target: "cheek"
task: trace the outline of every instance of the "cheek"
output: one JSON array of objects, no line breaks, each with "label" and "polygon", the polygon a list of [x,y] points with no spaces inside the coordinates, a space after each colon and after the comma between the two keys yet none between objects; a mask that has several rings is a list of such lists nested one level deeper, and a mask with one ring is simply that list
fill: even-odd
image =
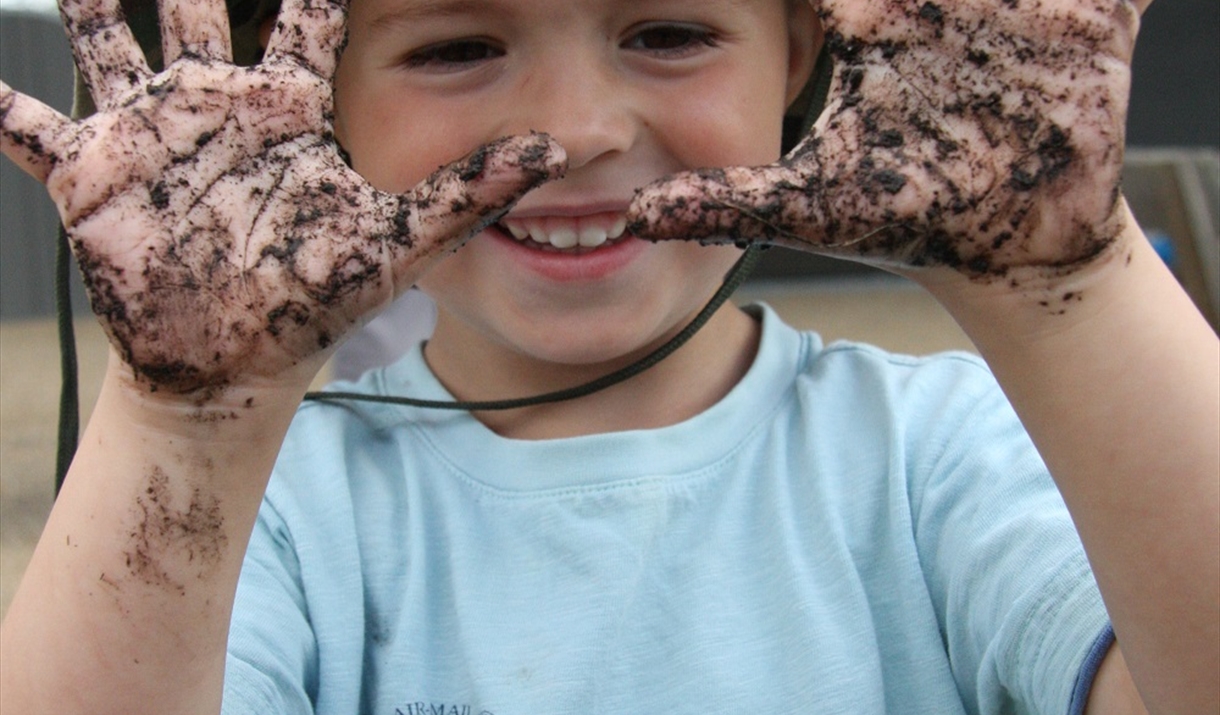
[{"label": "cheek", "polygon": [[[695,242],[679,242],[678,244],[685,253],[685,265],[690,266],[690,279],[694,284],[705,288],[705,290],[717,288],[723,283],[727,275],[743,254],[742,250],[730,245],[703,246]],[[701,307],[705,297],[700,291],[693,291],[692,299]]]},{"label": "cheek", "polygon": [[445,257],[430,268],[419,278],[414,286],[436,300],[440,300],[444,293],[445,287],[458,284],[463,273],[462,265],[466,259],[461,256],[462,250],[458,248],[458,251]]},{"label": "cheek", "polygon": [[669,145],[681,162],[691,168],[712,166],[757,165],[771,163],[778,159],[781,152],[783,119],[785,108],[785,90],[782,77],[767,78],[756,73],[742,72],[739,64],[734,72],[709,76],[688,90],[670,97],[658,110],[671,126]]},{"label": "cheek", "polygon": [[438,169],[464,156],[479,144],[477,138],[460,128],[463,124],[454,120],[451,112],[444,108],[432,106],[392,87],[370,88],[366,86],[357,91],[336,91],[336,136],[352,159],[353,168],[379,190],[390,192],[403,192],[409,190]]},{"label": "cheek", "polygon": [[354,169],[380,190],[390,192],[403,192],[414,186],[446,162],[442,158],[444,151],[437,138],[414,130],[402,115],[386,102],[374,102],[352,105],[346,110],[338,110],[337,115],[342,118],[342,129],[337,132],[340,141],[351,157]]}]

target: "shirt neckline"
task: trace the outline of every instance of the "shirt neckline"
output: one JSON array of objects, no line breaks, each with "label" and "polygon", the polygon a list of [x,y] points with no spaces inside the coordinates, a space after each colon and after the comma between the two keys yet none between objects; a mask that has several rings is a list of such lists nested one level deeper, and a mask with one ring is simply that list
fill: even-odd
[{"label": "shirt neckline", "polygon": [[[786,397],[802,357],[802,335],[782,322],[770,307],[761,304],[747,309],[762,322],[758,352],[746,375],[718,402],[693,418],[665,427],[547,440],[525,440],[501,437],[466,412],[388,405],[362,404],[360,410],[382,429],[401,426],[423,439],[423,444],[460,476],[496,490],[515,492],[597,487],[688,474],[709,469],[731,454]],[[366,373],[359,390],[383,395],[406,394],[426,400],[454,400],[426,364],[420,346],[415,346],[405,357],[388,367]],[[648,464],[639,463],[646,454]]]}]

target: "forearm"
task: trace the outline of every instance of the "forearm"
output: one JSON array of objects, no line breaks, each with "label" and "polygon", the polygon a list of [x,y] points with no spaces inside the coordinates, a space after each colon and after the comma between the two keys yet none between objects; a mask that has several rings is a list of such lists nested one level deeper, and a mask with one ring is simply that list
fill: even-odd
[{"label": "forearm", "polygon": [[137,400],[112,367],[65,484],[3,624],[1,694],[4,712],[38,713],[49,712],[129,713],[147,711],[151,702],[159,713],[219,712],[229,617],[243,556],[268,476],[294,404],[278,391],[233,391],[205,408],[173,401]]},{"label": "forearm", "polygon": [[1151,712],[1175,713],[1215,712],[1220,703],[1216,673],[1220,666],[1220,594],[1217,546],[1220,541],[1220,369],[1220,353],[1215,335],[1131,222],[1126,237],[1132,256],[1117,252],[1114,264],[1097,276],[1037,299],[1015,293],[1002,300],[959,300],[955,290],[939,291],[942,300],[963,325],[993,369],[1048,464],[1077,524],[1129,666]]}]

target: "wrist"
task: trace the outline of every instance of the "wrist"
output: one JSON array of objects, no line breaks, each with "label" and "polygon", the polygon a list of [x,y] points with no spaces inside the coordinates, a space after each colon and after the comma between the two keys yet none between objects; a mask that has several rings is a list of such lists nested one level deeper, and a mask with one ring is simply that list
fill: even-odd
[{"label": "wrist", "polygon": [[250,423],[285,422],[290,420],[317,371],[313,365],[297,366],[274,378],[252,377],[189,391],[181,391],[159,385],[136,373],[112,347],[103,384],[103,393],[110,393],[114,407],[122,410],[130,423],[155,431],[170,431],[186,436],[198,435],[206,439],[216,439],[228,424],[248,431]]},{"label": "wrist", "polygon": [[1086,262],[1068,267],[1031,266],[1011,269],[1002,275],[971,276],[946,268],[905,272],[906,276],[923,286],[943,305],[981,349],[991,339],[1034,341],[1046,336],[1067,334],[1097,323],[1101,315],[1123,313],[1149,291],[1178,289],[1177,283],[1163,266],[1124,203],[1121,230],[1112,242]]},{"label": "wrist", "polygon": [[[278,452],[308,384],[289,383],[232,385],[202,393],[182,394],[153,387],[138,378],[116,354],[112,353],[93,412],[85,429],[67,480],[71,481],[77,472],[96,475],[99,465],[124,463],[136,475],[158,470],[254,505],[260,500]],[[111,475],[104,478],[108,481],[123,477]]]}]

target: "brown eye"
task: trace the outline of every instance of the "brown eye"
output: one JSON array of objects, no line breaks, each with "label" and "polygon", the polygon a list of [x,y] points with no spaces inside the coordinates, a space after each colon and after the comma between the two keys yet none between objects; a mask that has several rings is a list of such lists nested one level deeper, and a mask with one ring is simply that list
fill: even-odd
[{"label": "brown eye", "polygon": [[703,48],[716,46],[716,38],[712,32],[699,26],[679,23],[649,25],[638,31],[623,43],[624,48],[645,52],[664,57],[679,57],[696,52]]},{"label": "brown eye", "polygon": [[488,42],[480,40],[458,40],[425,47],[412,53],[405,62],[408,66],[414,68],[445,70],[458,70],[503,56],[505,51]]}]

